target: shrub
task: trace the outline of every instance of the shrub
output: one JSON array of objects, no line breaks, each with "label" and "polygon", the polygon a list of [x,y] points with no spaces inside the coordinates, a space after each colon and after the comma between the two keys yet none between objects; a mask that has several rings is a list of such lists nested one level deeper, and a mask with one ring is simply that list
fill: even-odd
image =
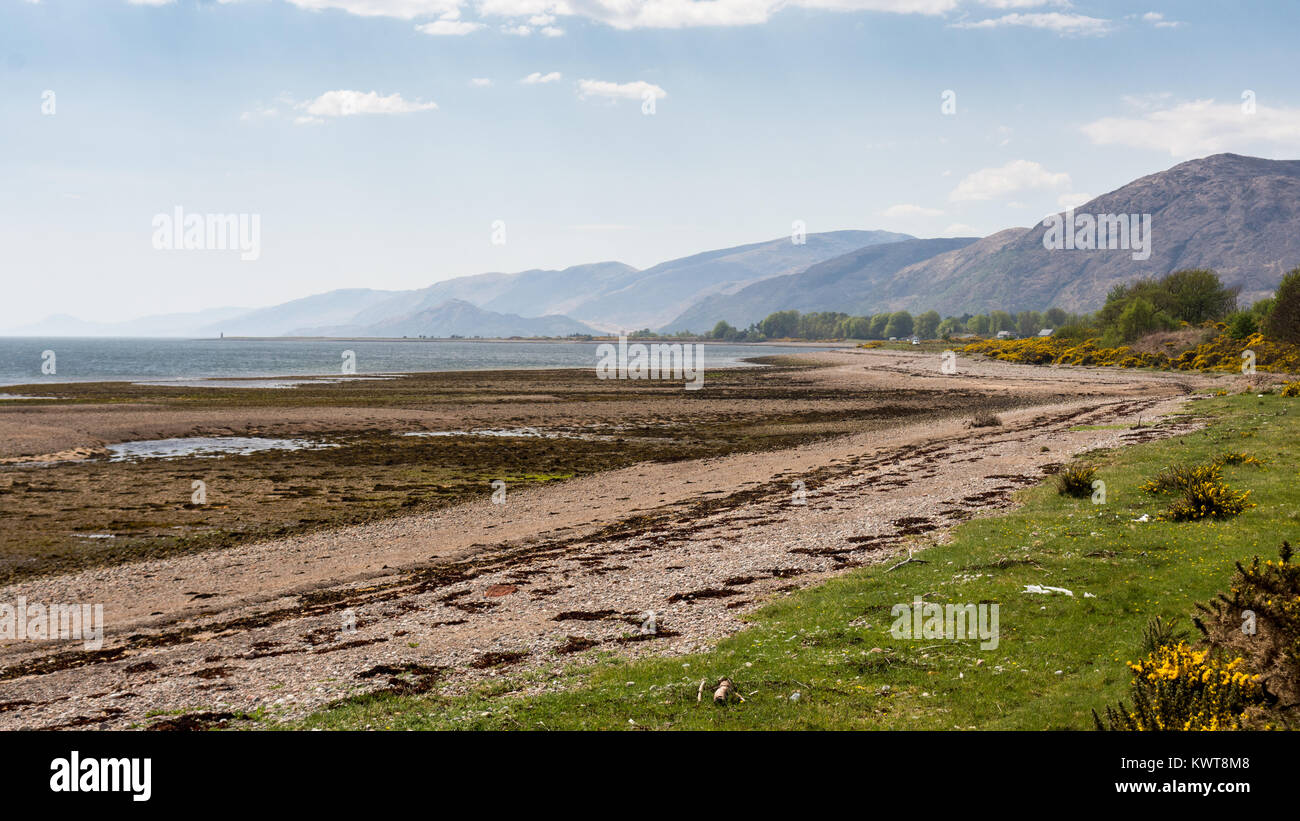
[{"label": "shrub", "polygon": [[1056,475],[1056,483],[1058,494],[1081,498],[1090,496],[1092,492],[1092,484],[1096,476],[1096,468],[1088,465],[1073,465],[1065,468]]},{"label": "shrub", "polygon": [[1140,662],[1128,664],[1134,675],[1130,691],[1134,707],[1131,711],[1121,702],[1117,708],[1106,707],[1106,723],[1093,711],[1096,729],[1150,731],[1181,730],[1218,730],[1241,729],[1248,716],[1248,711],[1268,700],[1257,676],[1244,671],[1244,659],[1239,657],[1227,662],[1219,662],[1212,657],[1209,649],[1194,650],[1182,641],[1175,645],[1162,645]]},{"label": "shrub", "polygon": [[1238,515],[1253,504],[1249,503],[1250,491],[1237,493],[1218,480],[1196,482],[1184,488],[1181,497],[1174,500],[1167,509],[1156,518],[1161,520],[1179,522],[1208,518],[1223,519]]},{"label": "shrub", "polygon": [[1296,711],[1300,709],[1300,567],[1292,562],[1292,547],[1284,540],[1279,551],[1280,561],[1261,561],[1257,555],[1246,568],[1239,561],[1228,592],[1222,593],[1210,603],[1197,605],[1202,616],[1193,620],[1208,644],[1245,658],[1247,667],[1260,676],[1261,684],[1272,700],[1269,710],[1273,722],[1296,724]]},{"label": "shrub", "polygon": [[1258,332],[1259,328],[1259,321],[1256,315],[1250,312],[1238,312],[1229,317],[1226,324],[1228,334],[1234,339],[1245,339]]},{"label": "shrub", "polygon": [[1284,397],[1300,397],[1300,381],[1286,383],[1281,395]]},{"label": "shrub", "polygon": [[971,427],[979,428],[984,427],[997,427],[1003,424],[998,416],[988,411],[981,411],[974,416],[970,423]]},{"label": "shrub", "polygon": [[1221,481],[1221,473],[1218,464],[1207,465],[1174,465],[1161,469],[1154,478],[1140,486],[1140,490],[1155,495],[1183,491],[1196,484]]},{"label": "shrub", "polygon": [[1223,452],[1216,456],[1211,464],[1215,466],[1230,465],[1243,465],[1262,466],[1265,462],[1243,452]]}]

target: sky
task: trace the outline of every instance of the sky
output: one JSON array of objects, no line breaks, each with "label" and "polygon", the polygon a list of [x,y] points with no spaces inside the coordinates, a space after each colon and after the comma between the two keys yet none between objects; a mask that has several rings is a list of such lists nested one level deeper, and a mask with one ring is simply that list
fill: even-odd
[{"label": "sky", "polygon": [[[1270,2],[1111,2],[1012,0],[4,0],[0,2],[0,334],[56,313],[103,321],[227,306],[259,307],[341,287],[418,288],[453,276],[618,260],[640,267],[701,251],[788,236],[797,220],[809,231],[887,229],[922,236],[979,236],[1023,225],[1188,159],[1225,151],[1279,159],[1300,159],[1300,101],[1294,45],[1300,38],[1300,9],[1293,0]],[[259,228],[257,248],[166,248],[159,227],[180,208],[182,215],[240,215]]]}]

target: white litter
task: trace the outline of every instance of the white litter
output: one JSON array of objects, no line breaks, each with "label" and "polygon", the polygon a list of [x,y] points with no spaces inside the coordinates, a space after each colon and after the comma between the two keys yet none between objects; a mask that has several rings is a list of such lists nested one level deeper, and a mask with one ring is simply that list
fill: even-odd
[{"label": "white litter", "polygon": [[1059,587],[1045,586],[1030,584],[1025,587],[1023,593],[1044,594],[1060,593],[1071,597],[1075,596],[1073,592],[1067,589]]}]

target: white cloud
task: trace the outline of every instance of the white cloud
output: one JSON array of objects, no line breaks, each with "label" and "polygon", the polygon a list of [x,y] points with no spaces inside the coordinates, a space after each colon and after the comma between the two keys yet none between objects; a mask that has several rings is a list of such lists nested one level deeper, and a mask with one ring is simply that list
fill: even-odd
[{"label": "white cloud", "polygon": [[357,16],[374,17],[388,17],[407,20],[425,17],[436,17],[459,10],[463,0],[288,0],[292,5],[312,11],[319,11],[329,9],[338,9]]},{"label": "white cloud", "polygon": [[[175,0],[128,0],[128,4],[140,6],[152,6],[157,7],[171,4],[175,2]],[[39,0],[28,0],[31,2],[39,2]]]},{"label": "white cloud", "polygon": [[1156,12],[1148,12],[1142,15],[1140,19],[1159,28],[1174,28],[1184,25],[1179,21],[1175,21],[1165,20],[1163,14]]},{"label": "white cloud", "polygon": [[1069,174],[1050,172],[1037,162],[1025,160],[1015,160],[997,168],[987,168],[974,172],[963,179],[948,197],[953,202],[980,200],[987,200],[1025,190],[1062,188],[1070,185]]},{"label": "white cloud", "polygon": [[406,101],[397,93],[387,96],[381,96],[376,92],[363,92],[348,90],[337,90],[327,92],[313,100],[297,104],[298,108],[306,113],[295,120],[301,124],[316,124],[328,117],[342,117],[365,114],[400,114],[437,109],[436,102]]},{"label": "white cloud", "polygon": [[700,26],[736,26],[765,23],[782,8],[798,7],[840,12],[869,11],[904,14],[939,15],[956,9],[960,0],[482,0],[477,5],[480,15],[526,19],[544,17],[578,16],[604,23],[618,29],[655,28],[680,28]]},{"label": "white cloud", "polygon": [[1047,6],[1070,7],[1070,0],[979,0],[980,4],[984,6],[1001,10],[1013,9],[1032,8]]},{"label": "white cloud", "polygon": [[557,72],[552,72],[545,74],[538,72],[534,72],[521,79],[520,83],[529,84],[545,84],[559,81],[562,77],[561,73]]},{"label": "white cloud", "polygon": [[957,236],[981,236],[982,234],[975,228],[963,223],[952,223],[943,230],[945,234]]},{"label": "white cloud", "polygon": [[631,99],[640,100],[652,95],[653,99],[662,99],[667,96],[666,91],[659,86],[642,81],[622,83],[585,79],[579,81],[579,96],[583,98],[592,97],[600,97],[612,99]]},{"label": "white cloud", "polygon": [[469,81],[469,85],[473,87],[489,87],[493,85],[493,81],[488,78],[473,78]]},{"label": "white cloud", "polygon": [[1014,13],[978,21],[964,21],[953,24],[956,28],[977,29],[988,29],[1012,26],[1034,28],[1052,31],[1062,35],[1100,35],[1109,32],[1112,24],[1110,20],[1073,13],[1047,12],[1026,14]]},{"label": "white cloud", "polygon": [[1300,109],[1267,107],[1257,103],[1254,113],[1246,113],[1238,103],[1216,103],[1213,99],[1186,102],[1171,108],[1150,112],[1139,118],[1106,117],[1084,125],[1082,131],[1097,145],[1123,145],[1131,147],[1167,151],[1174,157],[1197,156],[1231,150],[1246,152],[1249,148],[1269,145],[1284,148],[1291,154],[1300,140]]},{"label": "white cloud", "polygon": [[431,23],[416,25],[417,30],[428,35],[463,36],[485,27],[482,23],[449,19],[441,19]]},{"label": "white cloud", "polygon": [[1059,195],[1057,199],[1058,206],[1064,209],[1068,209],[1077,207],[1089,201],[1093,198],[1091,194],[1079,192],[1072,192]]},{"label": "white cloud", "polygon": [[944,212],[937,209],[929,208],[913,204],[896,204],[887,208],[881,212],[883,216],[890,217],[931,217],[940,215]]}]

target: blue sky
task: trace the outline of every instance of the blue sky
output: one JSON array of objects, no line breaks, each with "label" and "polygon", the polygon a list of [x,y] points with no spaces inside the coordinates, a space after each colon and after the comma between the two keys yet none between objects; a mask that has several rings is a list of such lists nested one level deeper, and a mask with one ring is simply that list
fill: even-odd
[{"label": "blue sky", "polygon": [[[1039,2],[1019,0],[264,0],[152,3],[0,0],[0,240],[5,250],[0,332],[57,313],[108,320],[229,305],[260,306],[339,287],[416,288],[450,276],[617,259],[640,267],[694,252],[788,235],[795,219],[811,232],[848,228],[900,230],[922,236],[979,235],[1022,224],[1189,158],[1226,151],[1283,159],[1300,159],[1300,101],[1293,44],[1300,40],[1300,13],[1293,2]],[[261,255],[247,262],[235,251],[154,249],[152,219],[179,206],[189,213],[257,214],[261,225]],[[506,243],[492,243],[492,224],[504,222]],[[955,92],[956,113],[942,111],[944,91]],[[1254,113],[1242,108],[1246,90],[1254,92]]]}]

